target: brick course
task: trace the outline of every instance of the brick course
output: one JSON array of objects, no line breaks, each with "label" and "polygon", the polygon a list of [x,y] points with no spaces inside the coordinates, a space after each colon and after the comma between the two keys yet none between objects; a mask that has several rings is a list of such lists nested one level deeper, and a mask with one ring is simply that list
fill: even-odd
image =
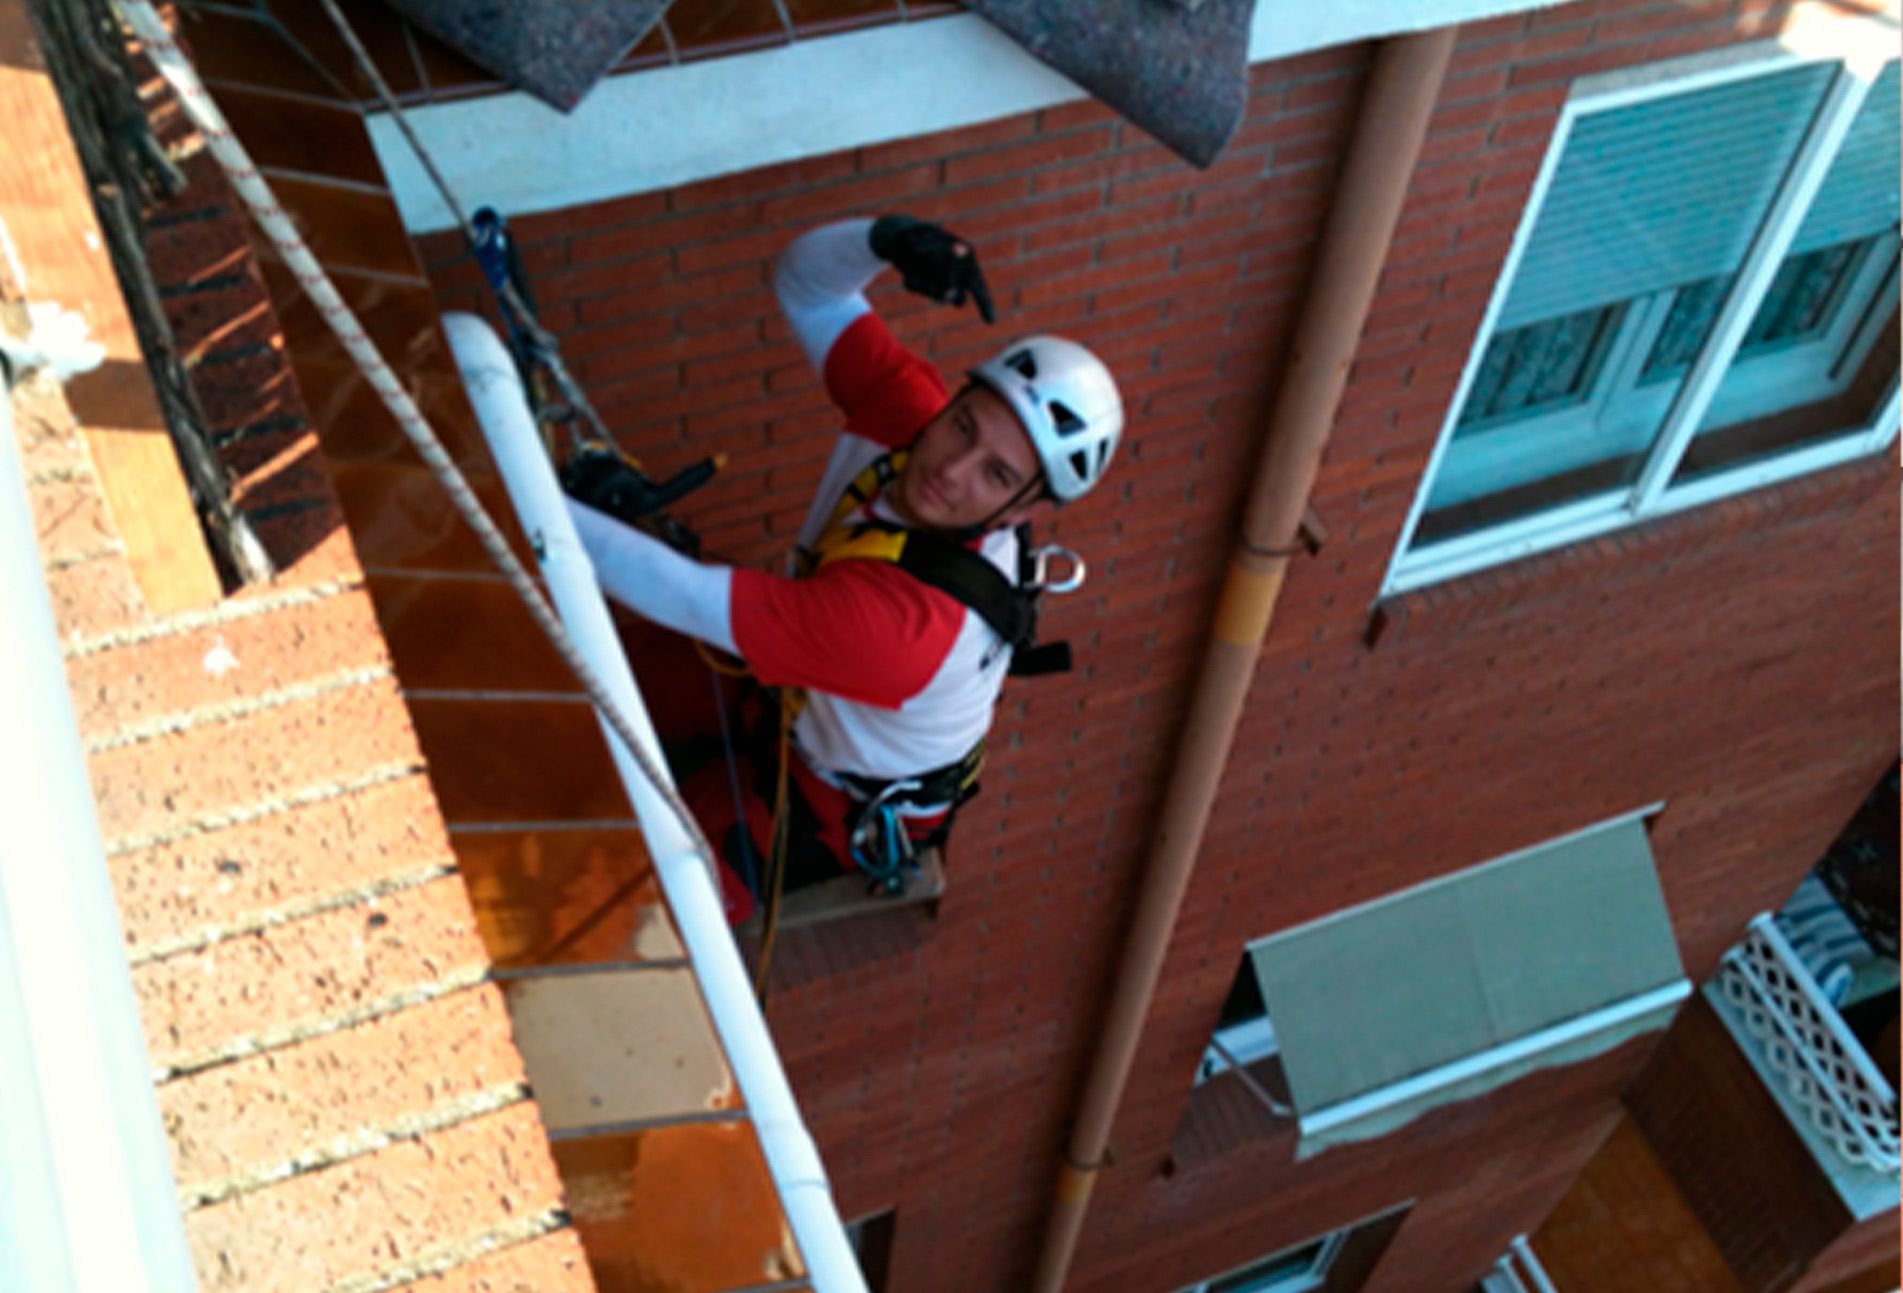
[{"label": "brick course", "polygon": [[[1598,1138],[1645,1045],[1438,1114],[1386,1141],[1294,1165],[1287,1143],[1244,1145],[1170,1182],[1160,1176],[1196,1063],[1247,939],[1659,800],[1667,805],[1653,838],[1688,973],[1702,978],[1748,917],[1786,892],[1896,752],[1893,466],[1855,465],[1381,604],[1377,591],[1572,77],[1732,44],[1775,30],[1789,10],[1613,2],[1511,15],[1463,33],[1313,499],[1331,540],[1291,570],[1116,1130],[1117,1162],[1102,1179],[1071,1287],[1086,1291],[1174,1287],[1415,1196],[1419,1202],[1372,1290],[1461,1288],[1551,1205]],[[1011,687],[1001,708],[985,792],[962,820],[937,921],[872,922],[786,942],[771,1017],[849,1215],[897,1205],[896,1282],[909,1290],[1020,1287],[1026,1278],[1079,1083],[1237,507],[1368,62],[1358,45],[1255,68],[1251,114],[1216,170],[1198,176],[1090,104],[519,221],[521,238],[566,273],[537,285],[553,317],[575,311],[566,343],[600,369],[643,374],[660,389],[613,402],[616,431],[662,470],[715,448],[735,454],[728,476],[683,508],[716,553],[765,565],[776,559],[812,485],[799,442],[822,447],[833,425],[775,319],[758,264],[812,220],[859,201],[922,211],[974,239],[1007,316],[994,330],[879,285],[873,300],[904,338],[952,370],[1020,331],[1071,333],[1114,359],[1132,407],[1124,470],[1048,528],[1092,559],[1092,586],[1047,608],[1047,632],[1078,642],[1079,673]],[[444,297],[463,291],[452,239],[422,240]]]},{"label": "brick course", "polygon": [[[201,1288],[386,1287],[484,1259],[460,1287],[576,1291],[593,1286],[561,1227],[559,1186],[496,990],[475,985],[488,967],[381,636],[238,207],[208,155],[184,148],[185,193],[150,213],[149,260],[215,443],[237,482],[235,497],[279,568],[278,579],[186,613],[155,617],[139,598],[64,400],[38,387],[16,409],[35,513],[129,956],[158,1089]],[[366,263],[389,246],[358,221],[340,253]],[[168,144],[190,142],[165,94],[149,96]],[[352,294],[375,305],[375,284]]]}]

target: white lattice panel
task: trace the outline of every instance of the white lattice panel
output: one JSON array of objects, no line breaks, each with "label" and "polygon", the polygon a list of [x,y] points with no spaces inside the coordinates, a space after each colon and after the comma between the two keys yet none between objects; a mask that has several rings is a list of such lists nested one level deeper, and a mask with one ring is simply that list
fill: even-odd
[{"label": "white lattice panel", "polygon": [[1714,983],[1721,996],[1817,1133],[1844,1159],[1864,1167],[1894,1173],[1899,1167],[1898,1103],[1896,1093],[1884,1081],[1775,928],[1762,917],[1749,930],[1744,941],[1727,954]]}]

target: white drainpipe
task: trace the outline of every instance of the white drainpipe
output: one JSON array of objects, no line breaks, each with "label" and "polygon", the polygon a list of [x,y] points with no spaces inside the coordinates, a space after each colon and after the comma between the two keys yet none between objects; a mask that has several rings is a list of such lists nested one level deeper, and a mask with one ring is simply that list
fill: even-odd
[{"label": "white drainpipe", "polygon": [[[606,723],[602,728],[642,828],[654,865],[756,1132],[783,1208],[817,1293],[865,1293],[866,1286],[844,1232],[815,1143],[803,1122],[728,925],[710,860],[702,855]],[[552,600],[565,629],[618,708],[626,715],[654,765],[663,767],[660,748],[608,612],[593,567],[574,530],[512,359],[485,321],[473,315],[453,312],[443,317],[443,327],[520,524],[537,552]]]},{"label": "white drainpipe", "polygon": [[176,1293],[196,1287],[169,1156],[160,1122],[121,932],[13,429],[10,382],[0,381],[0,608],[0,836],[0,1289],[53,1293]]}]

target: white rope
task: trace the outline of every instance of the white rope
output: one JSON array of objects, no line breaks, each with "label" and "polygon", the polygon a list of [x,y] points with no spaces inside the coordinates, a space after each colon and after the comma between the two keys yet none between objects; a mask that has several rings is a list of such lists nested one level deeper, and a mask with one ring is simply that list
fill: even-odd
[{"label": "white rope", "polygon": [[419,410],[310,251],[222,116],[187,58],[172,39],[149,0],[119,0],[123,18],[144,43],[153,64],[178,93],[184,107],[255,219],[437,479],[577,680],[707,863],[713,865],[714,853],[678,791],[647,754],[633,728],[573,645],[532,576],[522,565]]},{"label": "white rope", "polygon": [[[382,75],[335,0],[320,0],[331,21],[350,50],[357,67],[365,75],[454,218],[472,253],[479,240],[472,222],[420,140]],[[554,336],[544,329],[513,283],[505,280],[495,286],[504,304],[534,339],[537,360],[547,370],[570,409],[580,414],[600,440],[611,445],[614,439],[583,390],[567,370]]]}]

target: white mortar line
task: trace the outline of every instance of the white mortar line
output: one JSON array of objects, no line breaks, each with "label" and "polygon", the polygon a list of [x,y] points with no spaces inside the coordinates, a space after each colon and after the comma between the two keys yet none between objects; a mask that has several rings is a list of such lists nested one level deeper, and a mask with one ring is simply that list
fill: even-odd
[{"label": "white mortar line", "polygon": [[180,826],[166,830],[124,835],[107,842],[106,853],[109,858],[148,848],[163,846],[200,835],[230,828],[333,799],[346,797],[363,791],[425,773],[424,765],[411,761],[403,761],[369,769],[355,777],[316,784],[288,794],[204,814]]},{"label": "white mortar line", "polygon": [[362,1127],[271,1164],[181,1187],[179,1200],[186,1211],[207,1207],[267,1185],[339,1165],[389,1146],[453,1127],[512,1106],[530,1097],[526,1083],[514,1082],[491,1087],[378,1126]]},{"label": "white mortar line", "polygon": [[258,1031],[157,1068],[152,1078],[156,1084],[192,1075],[239,1058],[281,1048],[338,1031],[444,997],[488,980],[490,967],[484,962],[457,969],[431,982],[380,997],[350,1010],[331,1015],[313,1016]]},{"label": "white mortar line", "polygon": [[223,601],[211,608],[184,612],[104,634],[69,639],[62,654],[70,661],[103,651],[138,645],[158,639],[236,622],[294,607],[312,604],[340,594],[362,590],[363,580],[357,577],[286,589],[261,596]]},{"label": "white mortar line", "polygon": [[452,865],[434,865],[345,890],[336,891],[253,913],[240,920],[200,927],[194,931],[128,949],[128,961],[134,968],[187,953],[196,952],[228,940],[361,903],[365,903],[426,884],[456,873]]},{"label": "white mortar line", "polygon": [[429,1246],[409,1261],[388,1267],[377,1273],[353,1277],[331,1286],[322,1293],[377,1293],[446,1272],[490,1253],[516,1246],[569,1227],[566,1212],[560,1208],[552,1209],[492,1228],[453,1243]]},{"label": "white mortar line", "polygon": [[349,669],[257,695],[161,715],[88,740],[84,748],[89,757],[170,736],[180,735],[205,726],[225,723],[343,691],[354,690],[394,677],[391,668],[387,664]]}]

